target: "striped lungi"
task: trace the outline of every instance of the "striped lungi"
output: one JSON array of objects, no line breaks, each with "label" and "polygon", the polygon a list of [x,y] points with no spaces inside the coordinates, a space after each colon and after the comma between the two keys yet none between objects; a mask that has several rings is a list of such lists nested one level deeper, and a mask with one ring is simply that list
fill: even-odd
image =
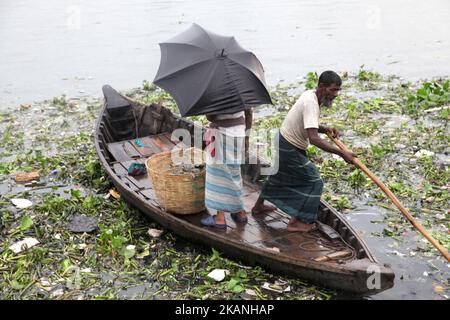
[{"label": "striped lungi", "polygon": [[219,211],[235,213],[244,210],[242,198],[242,190],[243,186],[241,174],[241,165],[243,157],[242,153],[243,149],[244,137],[235,137],[226,135],[215,129],[208,129],[206,136],[207,144],[210,137],[214,135],[214,141],[207,147],[206,170],[205,193],[205,204],[207,208]]},{"label": "striped lungi", "polygon": [[297,219],[305,223],[314,223],[317,219],[317,214],[323,187],[323,182],[316,167],[308,158],[305,151],[296,147],[290,143],[279,133],[279,171],[274,175],[270,176],[264,184],[260,195],[263,199],[271,202],[284,212]]}]

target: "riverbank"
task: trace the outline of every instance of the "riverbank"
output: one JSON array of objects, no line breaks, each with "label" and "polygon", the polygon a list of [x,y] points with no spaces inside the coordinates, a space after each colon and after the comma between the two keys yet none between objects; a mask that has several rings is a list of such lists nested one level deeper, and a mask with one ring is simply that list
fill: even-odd
[{"label": "riverbank", "polygon": [[[3,133],[0,143],[0,215],[0,269],[4,275],[0,281],[1,299],[208,299],[222,298],[227,299],[326,299],[341,298],[342,294],[259,268],[252,268],[221,256],[220,252],[195,246],[144,218],[118,197],[99,164],[93,145],[93,129],[102,101],[93,97],[75,98],[61,96],[33,104],[25,104],[0,112],[0,129]],[[331,109],[324,110],[321,121],[338,128],[342,134],[342,140],[358,154],[360,159],[389,186],[422,225],[449,250],[449,230],[449,140],[450,98],[449,79],[440,79],[411,83],[394,76],[384,76],[372,71],[361,68],[353,73],[341,73],[344,80],[342,94]],[[324,199],[344,213],[349,221],[363,236],[379,260],[391,264],[396,274],[395,287],[371,298],[378,299],[448,299],[450,267],[432,246],[417,233],[377,187],[355,168],[315,148],[307,150],[318,166],[325,182]],[[305,88],[313,88],[318,74],[310,73],[301,81],[290,84],[281,83],[270,89],[275,106],[261,108],[255,117],[254,129],[278,128],[286,113]],[[161,102],[176,111],[176,107],[171,97],[144,81],[141,87],[125,92],[128,96],[146,103]],[[96,227],[86,232],[75,232],[73,217],[94,217]],[[17,173],[39,171],[40,178],[33,183],[17,183],[14,179]],[[9,246],[26,238],[31,238],[40,242],[29,249],[16,253]],[[229,270],[230,274],[220,283],[208,278],[207,274],[215,268]],[[32,206],[20,209],[11,199],[26,199],[32,202]],[[154,231],[149,233],[149,229],[162,230],[161,236]],[[205,121],[201,116],[196,121]]]}]

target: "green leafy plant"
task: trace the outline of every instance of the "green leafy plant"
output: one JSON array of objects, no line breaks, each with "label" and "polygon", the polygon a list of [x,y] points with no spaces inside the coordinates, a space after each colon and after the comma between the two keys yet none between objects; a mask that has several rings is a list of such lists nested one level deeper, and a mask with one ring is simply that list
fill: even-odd
[{"label": "green leafy plant", "polygon": [[143,80],[142,85],[143,90],[148,91],[152,91],[156,90],[156,86],[152,83],[147,80]]},{"label": "green leafy plant", "polygon": [[318,81],[318,76],[317,72],[310,72],[306,75],[306,79],[305,88],[308,89],[313,89],[317,87]]},{"label": "green leafy plant", "polygon": [[381,75],[379,73],[372,71],[370,71],[363,68],[366,66],[362,65],[361,65],[356,77],[359,81],[377,81],[381,79]]},{"label": "green leafy plant", "polygon": [[349,174],[348,180],[350,184],[353,188],[358,189],[363,186],[366,180],[365,176],[364,175],[361,170],[357,169],[354,169],[350,175]]},{"label": "green leafy plant", "polygon": [[404,102],[404,112],[408,114],[414,115],[418,115],[420,111],[432,108],[437,107],[450,102],[450,80],[438,80],[431,82],[424,82],[422,86],[414,92],[407,95]]}]

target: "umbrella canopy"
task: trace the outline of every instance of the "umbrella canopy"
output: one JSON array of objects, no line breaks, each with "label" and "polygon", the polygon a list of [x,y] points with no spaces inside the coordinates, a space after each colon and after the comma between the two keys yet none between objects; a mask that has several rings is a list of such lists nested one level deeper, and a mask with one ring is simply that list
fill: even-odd
[{"label": "umbrella canopy", "polygon": [[175,100],[182,116],[205,114],[212,114],[235,113],[249,107],[264,104],[272,104],[271,99],[266,87],[263,67],[254,54],[241,47],[233,37],[218,35],[204,29],[197,24],[193,24],[185,31],[166,42],[160,43],[161,55],[161,62],[154,83],[171,94]]}]

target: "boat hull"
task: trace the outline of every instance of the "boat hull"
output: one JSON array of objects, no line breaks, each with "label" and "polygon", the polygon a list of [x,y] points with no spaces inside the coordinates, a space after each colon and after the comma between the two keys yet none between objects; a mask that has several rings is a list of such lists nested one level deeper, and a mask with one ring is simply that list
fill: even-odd
[{"label": "boat hull", "polygon": [[[163,145],[155,143],[160,140],[168,141],[168,135],[161,136],[162,132],[170,132],[177,128],[186,128],[192,131],[196,125],[173,114],[168,110],[158,105],[142,106],[122,96],[111,88],[105,87],[105,102],[96,125],[95,144],[101,164],[125,201],[138,209],[148,217],[179,236],[204,246],[216,248],[230,258],[237,259],[253,266],[258,265],[281,274],[298,277],[319,285],[360,295],[370,295],[387,289],[393,286],[395,276],[390,266],[379,264],[364,242],[343,217],[327,203],[322,201],[318,219],[330,226],[355,248],[355,258],[348,260],[334,260],[319,262],[312,256],[298,250],[293,254],[289,254],[298,244],[294,235],[285,233],[279,226],[287,220],[286,216],[281,213],[268,221],[265,217],[248,216],[252,223],[247,226],[248,230],[242,230],[237,225],[228,233],[201,227],[199,223],[200,216],[183,217],[166,212],[159,204],[146,180],[135,181],[124,173],[124,165],[131,161],[140,159],[131,152],[131,159],[119,159],[123,154],[117,151],[117,145],[124,145],[133,139],[145,136],[154,137],[154,141],[148,140],[149,150],[156,145],[163,149]],[[109,108],[118,106],[123,109],[120,113],[116,110],[115,115],[119,117],[126,112],[127,108],[141,108],[138,117],[142,121],[137,125],[117,128],[117,133],[114,127],[120,120],[111,125],[111,116],[115,112],[108,112]],[[259,185],[255,183],[262,163],[242,168],[248,197],[247,202],[250,203],[258,193]],[[122,122],[122,126],[128,126],[127,122]],[[324,242],[328,239],[322,238],[318,241]],[[279,250],[273,250],[275,246]]]}]

